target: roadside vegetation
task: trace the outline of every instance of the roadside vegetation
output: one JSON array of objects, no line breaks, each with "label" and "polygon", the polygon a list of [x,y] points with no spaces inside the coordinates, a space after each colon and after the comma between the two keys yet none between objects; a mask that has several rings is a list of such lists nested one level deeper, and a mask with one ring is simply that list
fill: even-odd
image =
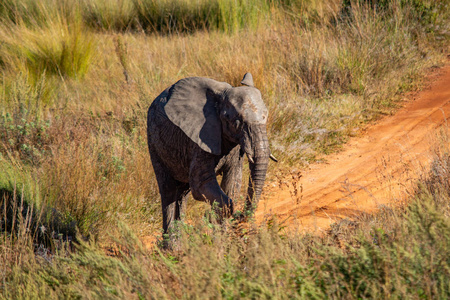
[{"label": "roadside vegetation", "polygon": [[0,228],[0,294],[6,298],[62,297],[151,298],[195,297],[252,298],[332,297],[336,298],[387,297],[448,297],[450,242],[449,238],[448,151],[444,142],[438,148],[431,175],[423,179],[410,203],[402,209],[386,209],[371,218],[334,226],[325,237],[293,236],[274,220],[265,227],[233,228],[220,229],[202,219],[205,210],[200,203],[190,203],[188,210],[189,225],[185,225],[180,238],[183,242],[177,251],[145,250],[138,238],[158,234],[161,222],[159,196],[146,145],[146,111],[152,100],[169,85],[186,76],[205,76],[238,85],[245,72],[251,72],[270,111],[268,130],[272,151],[281,162],[269,170],[268,177],[292,166],[304,166],[333,152],[371,121],[395,110],[405,93],[420,89],[425,72],[442,65],[446,58],[450,36],[449,1],[405,0],[341,0],[193,1],[107,0],[57,1],[6,0],[0,4]]}]

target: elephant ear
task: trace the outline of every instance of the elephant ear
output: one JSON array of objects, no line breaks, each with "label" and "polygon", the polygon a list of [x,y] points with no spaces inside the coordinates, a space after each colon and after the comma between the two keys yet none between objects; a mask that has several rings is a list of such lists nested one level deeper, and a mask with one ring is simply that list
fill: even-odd
[{"label": "elephant ear", "polygon": [[241,82],[242,85],[245,85],[250,87],[254,87],[253,78],[251,74],[252,73],[246,73],[243,78]]},{"label": "elephant ear", "polygon": [[218,82],[212,79],[197,77],[189,77],[181,80],[174,84],[170,89],[167,102],[164,109],[169,119],[177,126],[194,142],[202,149],[207,152],[217,155],[221,155],[221,136],[222,128],[218,112],[218,102],[222,100],[224,91],[231,88],[230,84],[223,82]]}]

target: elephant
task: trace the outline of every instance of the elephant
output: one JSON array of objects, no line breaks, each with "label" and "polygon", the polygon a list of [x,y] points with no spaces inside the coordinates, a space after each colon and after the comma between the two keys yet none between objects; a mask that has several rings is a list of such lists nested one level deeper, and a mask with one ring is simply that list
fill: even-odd
[{"label": "elephant", "polygon": [[[166,89],[153,101],[148,110],[147,123],[148,147],[161,198],[164,235],[174,227],[174,221],[181,220],[186,206],[187,196],[190,190],[194,199],[207,202],[216,207],[220,218],[228,217],[234,213],[234,200],[239,194],[241,186],[244,153],[248,158],[250,171],[245,207],[246,211],[253,212],[260,197],[265,180],[269,158],[276,160],[270,152],[266,128],[268,111],[262,99],[261,92],[254,87],[252,74],[246,73],[239,87],[233,87],[228,83],[202,77],[191,77],[182,79]],[[220,186],[216,177],[220,174],[222,178]]]}]

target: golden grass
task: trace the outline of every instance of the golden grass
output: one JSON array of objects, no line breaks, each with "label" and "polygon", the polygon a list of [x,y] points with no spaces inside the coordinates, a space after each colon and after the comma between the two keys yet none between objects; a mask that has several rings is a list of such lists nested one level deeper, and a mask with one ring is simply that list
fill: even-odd
[{"label": "golden grass", "polygon": [[[71,9],[70,0],[55,7],[53,0],[40,2],[36,7],[26,1],[12,1],[17,18],[5,19],[1,9],[0,34],[0,166],[0,187],[10,191],[24,184],[24,199],[43,209],[56,209],[60,223],[77,225],[82,237],[90,236],[104,245],[118,238],[126,250],[121,258],[105,258],[101,247],[82,243],[76,258],[53,255],[61,269],[51,266],[44,270],[29,253],[25,264],[18,260],[8,272],[8,285],[22,287],[14,296],[29,295],[35,289],[39,295],[65,296],[88,296],[92,289],[96,295],[124,297],[129,294],[168,297],[190,295],[188,291],[199,289],[212,297],[247,297],[279,297],[347,294],[321,294],[324,290],[315,286],[316,255],[310,254],[322,243],[333,243],[327,240],[312,242],[307,238],[294,238],[286,245],[286,236],[276,230],[239,238],[229,232],[213,234],[210,224],[186,226],[187,236],[195,241],[184,249],[186,257],[165,253],[155,254],[158,259],[137,250],[140,244],[127,238],[155,233],[161,226],[157,186],[150,163],[146,142],[146,111],[152,100],[166,87],[186,76],[205,76],[238,85],[245,72],[251,72],[270,111],[269,134],[272,150],[281,162],[270,167],[269,175],[293,165],[305,165],[323,155],[338,150],[348,137],[356,134],[370,121],[393,110],[401,92],[419,88],[421,75],[428,67],[441,65],[448,50],[448,12],[445,1],[436,2],[436,10],[427,10],[431,4],[425,1],[392,1],[387,8],[378,11],[360,1],[354,1],[352,15],[342,15],[342,1],[271,1],[263,21],[247,26],[237,18],[225,27],[193,27],[178,34],[168,34],[167,28],[158,32],[140,30],[135,23],[131,1],[117,1],[117,6],[102,0],[83,1],[83,8]],[[21,247],[5,234],[2,257],[6,259]],[[188,211],[188,219],[200,220],[204,210],[191,205]],[[27,266],[41,276],[29,281],[21,270]],[[343,289],[350,293],[359,287],[347,282]],[[100,15],[104,17],[98,27],[88,23]],[[283,294],[282,282],[289,282],[291,294]],[[333,282],[334,291],[340,291],[342,278]],[[340,250],[333,248],[326,258],[334,257]],[[21,13],[26,5],[30,11],[28,19]],[[383,216],[377,226],[387,228]],[[327,266],[332,269],[339,263],[334,260]],[[0,283],[0,291],[12,291]],[[368,230],[365,235],[373,234],[378,238],[378,233]],[[302,269],[302,264],[311,264],[312,268]],[[322,280],[332,280],[324,272]],[[94,13],[93,19],[87,19],[88,12]],[[207,256],[211,264],[202,264]],[[76,275],[68,274],[72,267]],[[188,1],[182,5],[195,5]]]}]

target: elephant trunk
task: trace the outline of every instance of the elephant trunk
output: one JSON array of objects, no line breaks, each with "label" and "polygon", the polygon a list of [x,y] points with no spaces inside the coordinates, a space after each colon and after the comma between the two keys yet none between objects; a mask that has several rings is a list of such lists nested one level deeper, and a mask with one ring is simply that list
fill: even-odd
[{"label": "elephant trunk", "polygon": [[253,213],[255,210],[261,195],[266,176],[270,153],[266,129],[265,125],[259,125],[252,128],[250,133],[251,141],[249,147],[246,147],[245,151],[249,159],[250,174],[245,209],[248,212]]}]

